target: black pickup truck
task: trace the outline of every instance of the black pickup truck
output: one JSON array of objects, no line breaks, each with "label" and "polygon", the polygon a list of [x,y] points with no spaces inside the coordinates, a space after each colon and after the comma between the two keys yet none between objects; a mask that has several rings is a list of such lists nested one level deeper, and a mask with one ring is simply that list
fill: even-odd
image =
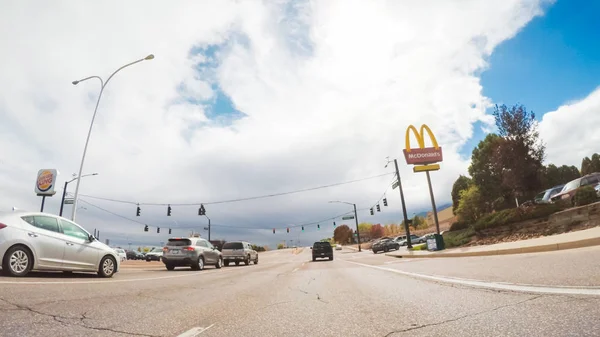
[{"label": "black pickup truck", "polygon": [[318,258],[329,258],[329,260],[333,260],[333,249],[330,243],[328,242],[316,242],[313,244],[312,253],[312,258],[314,262]]}]

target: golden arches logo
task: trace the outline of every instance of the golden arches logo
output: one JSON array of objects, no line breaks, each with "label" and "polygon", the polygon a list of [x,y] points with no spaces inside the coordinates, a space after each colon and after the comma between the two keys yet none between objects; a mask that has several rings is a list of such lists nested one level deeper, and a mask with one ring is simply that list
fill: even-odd
[{"label": "golden arches logo", "polygon": [[417,140],[418,145],[420,149],[425,149],[425,141],[424,137],[425,135],[425,131],[427,132],[434,148],[438,151],[440,148],[436,138],[430,128],[427,125],[423,124],[422,125],[419,133],[413,125],[409,125],[406,131],[405,140],[406,148],[406,152],[411,152],[410,134],[411,130],[415,136]]}]

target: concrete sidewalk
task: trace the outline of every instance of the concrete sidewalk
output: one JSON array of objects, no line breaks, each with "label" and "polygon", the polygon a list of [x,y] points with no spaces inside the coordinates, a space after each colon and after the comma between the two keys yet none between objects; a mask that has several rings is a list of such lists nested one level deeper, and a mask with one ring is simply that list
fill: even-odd
[{"label": "concrete sidewalk", "polygon": [[402,258],[422,258],[455,257],[482,256],[529,253],[553,251],[578,248],[600,245],[600,227],[595,227],[590,229],[532,239],[489,245],[460,248],[452,248],[437,252],[419,251],[398,251],[385,254],[387,256]]}]

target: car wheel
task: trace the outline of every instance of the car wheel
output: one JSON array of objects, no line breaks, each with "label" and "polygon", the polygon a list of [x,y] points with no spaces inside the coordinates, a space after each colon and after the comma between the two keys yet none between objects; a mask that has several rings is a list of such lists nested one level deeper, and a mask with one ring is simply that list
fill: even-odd
[{"label": "car wheel", "polygon": [[333,260],[333,256],[329,257],[329,260],[332,261]]},{"label": "car wheel", "polygon": [[372,253],[377,254],[377,251],[375,250],[372,251],[374,252]]},{"label": "car wheel", "polygon": [[114,274],[116,270],[116,261],[113,257],[109,256],[105,256],[101,261],[99,266],[98,275],[101,277],[107,278],[111,278]]},{"label": "car wheel", "polygon": [[191,266],[192,269],[200,271],[204,269],[204,260],[202,256],[198,258],[197,263]]},{"label": "car wheel", "polygon": [[229,266],[229,261],[225,260],[227,261],[224,261],[224,266]]},{"label": "car wheel", "polygon": [[316,257],[314,257],[312,259],[314,263],[316,261]]},{"label": "car wheel", "polygon": [[239,263],[239,261],[235,261],[235,265],[238,266],[239,266],[240,261]]},{"label": "car wheel", "polygon": [[33,266],[33,260],[31,252],[24,246],[17,245],[13,247],[8,250],[4,257],[2,265],[4,273],[14,277],[22,277],[28,274],[31,270]]},{"label": "car wheel", "polygon": [[170,264],[167,264],[166,267],[167,270],[171,271],[175,269],[175,266]]},{"label": "car wheel", "polygon": [[256,258],[254,261],[255,266],[257,264],[258,264],[259,259],[258,261],[258,254]]},{"label": "car wheel", "polygon": [[215,265],[216,268],[219,269],[221,268],[223,263],[223,259],[220,257],[219,256],[217,263]]},{"label": "car wheel", "polygon": [[248,255],[244,262],[246,264],[244,265],[249,265],[250,261],[250,256]]}]

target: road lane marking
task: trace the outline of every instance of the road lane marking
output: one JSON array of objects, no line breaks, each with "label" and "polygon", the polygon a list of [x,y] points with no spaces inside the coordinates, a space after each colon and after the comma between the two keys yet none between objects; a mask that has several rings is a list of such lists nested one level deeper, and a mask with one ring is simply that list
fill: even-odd
[{"label": "road lane marking", "polygon": [[[213,274],[211,272],[199,271],[200,272],[181,274],[183,275],[176,275],[157,277],[147,278],[125,279],[122,280],[118,279],[112,279],[101,281],[35,281],[0,281],[0,284],[12,284],[27,285],[31,284],[35,285],[52,284],[99,284],[116,283],[131,282],[150,281],[166,279],[179,278],[195,276],[203,274]],[[237,269],[226,269],[219,272],[220,273],[236,270]]]},{"label": "road lane marking", "polygon": [[299,268],[295,268],[292,272],[292,273],[296,272]]},{"label": "road lane marking", "polygon": [[600,287],[586,287],[564,286],[555,286],[533,285],[502,282],[494,282],[466,279],[429,275],[415,273],[384,267],[365,264],[352,261],[346,261],[346,262],[362,266],[391,272],[407,276],[440,282],[456,284],[482,288],[520,292],[539,293],[561,295],[581,295],[600,296]]},{"label": "road lane marking", "polygon": [[211,328],[216,324],[211,324],[211,325],[205,328],[203,327],[195,327],[177,336],[178,337],[194,337],[199,335]]}]

